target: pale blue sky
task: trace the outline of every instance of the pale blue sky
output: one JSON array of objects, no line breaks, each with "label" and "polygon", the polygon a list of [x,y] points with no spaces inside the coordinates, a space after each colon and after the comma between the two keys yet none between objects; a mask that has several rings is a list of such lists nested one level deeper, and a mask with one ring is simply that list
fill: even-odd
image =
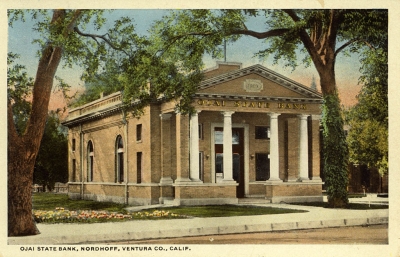
[{"label": "pale blue sky", "polygon": [[[261,40],[246,36],[236,42],[227,45],[227,61],[234,62],[241,62],[244,67],[256,64],[261,64],[277,72],[310,87],[313,75],[319,87],[319,78],[313,65],[308,68],[304,68],[301,64],[294,72],[291,68],[284,68],[282,64],[276,65],[272,65],[272,58],[263,61],[253,56],[256,52],[265,48],[266,44]],[[28,74],[33,77],[35,75],[38,59],[36,56],[37,46],[30,43],[39,35],[32,30],[32,21],[28,17],[25,23],[15,23],[13,28],[9,28],[8,50],[21,55],[20,63],[26,66],[28,70]],[[360,65],[357,56],[350,58],[339,54],[336,66],[337,84],[341,93],[344,104],[354,99],[360,87],[358,84],[359,70]],[[154,20],[163,18],[162,16],[168,14],[168,10],[160,10],[154,9],[150,10],[142,9],[141,10],[121,9],[105,15],[110,22],[105,24],[104,29],[108,29],[113,24],[112,20],[119,17],[124,16],[133,17],[136,25],[136,31],[140,34],[145,34]],[[57,72],[57,76],[61,77],[72,86],[76,88],[81,88],[83,84],[79,79],[81,70],[78,66],[73,69],[61,69],[61,65]],[[258,31],[263,31],[263,19],[251,19],[246,25],[251,29]],[[216,61],[206,56],[204,60],[206,68],[214,67]]]}]

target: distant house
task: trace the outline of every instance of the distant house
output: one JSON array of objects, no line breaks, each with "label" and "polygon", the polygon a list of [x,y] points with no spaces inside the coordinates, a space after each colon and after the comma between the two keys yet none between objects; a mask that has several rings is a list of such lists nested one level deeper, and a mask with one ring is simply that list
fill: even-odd
[{"label": "distant house", "polygon": [[197,112],[189,116],[174,112],[175,102],[163,98],[145,108],[145,114],[139,119],[132,117],[121,108],[121,96],[119,92],[104,97],[80,107],[72,109],[63,124],[69,128],[69,174],[68,193],[70,198],[90,199],[100,201],[111,201],[139,205],[172,202],[182,205],[221,204],[237,203],[239,198],[262,198],[275,202],[322,201],[322,181],[320,177],[320,139],[319,128],[322,97],[320,93],[259,65],[242,68],[240,63],[217,63],[217,67],[204,71],[205,76],[192,100]]}]

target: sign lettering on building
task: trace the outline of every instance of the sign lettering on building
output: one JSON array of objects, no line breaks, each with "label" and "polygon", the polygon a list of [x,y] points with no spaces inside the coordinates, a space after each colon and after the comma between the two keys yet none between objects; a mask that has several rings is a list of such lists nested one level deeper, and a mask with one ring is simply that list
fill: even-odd
[{"label": "sign lettering on building", "polygon": [[277,109],[293,109],[306,110],[307,107],[306,104],[294,103],[273,103],[262,101],[235,101],[215,100],[211,100],[198,99],[197,104],[201,106],[212,106],[221,107],[252,108],[270,108],[271,106],[276,104]]}]

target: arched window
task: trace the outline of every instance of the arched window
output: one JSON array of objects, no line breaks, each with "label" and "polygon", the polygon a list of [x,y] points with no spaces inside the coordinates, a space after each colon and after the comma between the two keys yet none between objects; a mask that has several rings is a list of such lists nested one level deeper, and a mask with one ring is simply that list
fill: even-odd
[{"label": "arched window", "polygon": [[87,178],[88,182],[94,181],[93,180],[93,174],[94,160],[94,156],[93,145],[92,141],[90,141],[88,142],[87,153],[87,161],[88,165],[87,176],[88,174]]},{"label": "arched window", "polygon": [[123,182],[124,180],[124,150],[122,137],[119,135],[116,140],[115,154],[116,178],[116,182]]}]

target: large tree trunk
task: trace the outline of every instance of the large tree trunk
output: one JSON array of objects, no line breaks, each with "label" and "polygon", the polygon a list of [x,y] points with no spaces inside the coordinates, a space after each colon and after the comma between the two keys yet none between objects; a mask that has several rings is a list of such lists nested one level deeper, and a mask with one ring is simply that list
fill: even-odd
[{"label": "large tree trunk", "polygon": [[[55,74],[62,56],[62,48],[49,43],[44,49],[40,58],[33,88],[32,110],[27,125],[25,132],[21,135],[17,134],[13,120],[12,103],[8,101],[8,236],[13,236],[34,235],[39,233],[33,220],[32,211],[32,186],[34,166],[39,149],[48,113],[48,107]],[[65,17],[65,11],[61,10],[56,10],[53,14],[52,24],[58,22]]]},{"label": "large tree trunk", "polygon": [[343,118],[341,114],[340,101],[336,87],[335,81],[334,68],[330,69],[325,69],[325,71],[320,73],[321,81],[321,87],[324,95],[323,114],[322,122],[323,128],[324,171],[326,188],[328,197],[328,206],[335,208],[344,208],[348,203],[347,185],[348,183],[348,149],[344,132],[344,125]]},{"label": "large tree trunk", "polygon": [[9,132],[8,157],[8,236],[13,236],[34,235],[39,233],[33,220],[32,211],[32,186],[34,162],[34,158],[27,158],[29,154],[23,141],[19,138],[13,138]]}]

